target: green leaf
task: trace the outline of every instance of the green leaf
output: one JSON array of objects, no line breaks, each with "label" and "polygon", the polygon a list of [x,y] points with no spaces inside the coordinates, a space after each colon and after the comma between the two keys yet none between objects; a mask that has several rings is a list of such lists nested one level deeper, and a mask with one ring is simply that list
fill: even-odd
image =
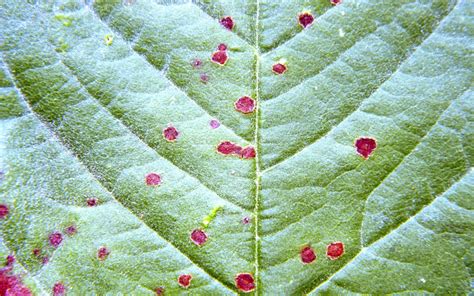
[{"label": "green leaf", "polygon": [[[10,210],[0,222],[0,255],[15,254],[14,270],[0,272],[0,276],[15,275],[36,295],[52,294],[55,283],[63,283],[69,295],[154,295],[159,286],[168,294],[229,295],[241,293],[234,280],[239,273],[252,273],[256,286],[252,293],[261,295],[342,294],[467,294],[472,292],[474,233],[474,91],[474,2],[467,0],[347,0],[332,6],[330,0],[246,1],[217,0],[185,1],[145,0],[47,1],[0,1],[1,33],[0,88],[0,202]],[[223,141],[256,148],[256,157],[248,159],[217,153],[216,147]],[[358,154],[354,142],[363,136],[376,139],[377,147],[367,159]],[[234,102],[243,95],[257,99],[256,111],[246,114],[235,111]],[[220,43],[226,44],[229,58],[225,66],[210,62],[211,55]],[[335,241],[344,243],[344,255],[330,261],[325,248]],[[298,25],[298,13],[311,11],[316,21],[305,29]],[[299,252],[309,245],[318,257],[310,264],[303,264]],[[206,232],[207,241],[199,247],[189,236],[195,228]],[[180,132],[176,141],[166,141],[162,131],[170,125]],[[272,66],[284,59],[288,70],[280,76],[272,72]],[[153,172],[161,176],[161,185],[148,186],[145,177]],[[222,17],[231,16],[236,26],[230,31],[218,23]],[[192,274],[191,286],[184,288],[177,283],[179,275]],[[49,240],[50,233],[61,232],[63,239],[56,248]],[[98,259],[98,250],[105,246],[110,254]],[[220,121],[219,128],[210,128],[212,118]],[[87,205],[90,198],[98,201],[96,206]]]}]

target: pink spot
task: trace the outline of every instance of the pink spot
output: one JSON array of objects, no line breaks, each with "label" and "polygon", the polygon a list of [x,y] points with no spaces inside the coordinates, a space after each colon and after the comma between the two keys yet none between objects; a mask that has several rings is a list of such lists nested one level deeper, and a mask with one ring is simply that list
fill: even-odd
[{"label": "pink spot", "polygon": [[108,256],[110,253],[109,249],[104,246],[103,246],[99,248],[97,252],[97,256],[99,260],[105,260]]},{"label": "pink spot", "polygon": [[228,59],[228,56],[226,51],[214,51],[211,57],[211,61],[218,64],[223,65],[225,65]]},{"label": "pink spot", "polygon": [[217,49],[220,51],[226,51],[227,49],[227,45],[223,43],[222,43],[218,45]]},{"label": "pink spot", "polygon": [[342,3],[342,0],[330,0],[331,4],[333,5],[337,5]]},{"label": "pink spot", "polygon": [[309,26],[313,23],[314,19],[313,15],[309,12],[303,12],[298,15],[298,19],[299,23],[303,28],[307,28]]},{"label": "pink spot", "polygon": [[197,229],[193,230],[190,236],[191,240],[197,245],[200,246],[204,244],[207,241],[208,237],[206,233],[202,230],[200,229]]},{"label": "pink spot", "polygon": [[164,287],[159,287],[155,289],[155,292],[157,296],[161,296],[164,295],[165,290]]},{"label": "pink spot", "polygon": [[206,73],[202,73],[201,72],[200,77],[201,82],[206,83],[209,81],[209,77]]},{"label": "pink spot", "polygon": [[249,292],[255,289],[255,283],[252,274],[248,273],[240,273],[242,274],[238,274],[235,278],[236,287],[240,290],[244,292]]},{"label": "pink spot", "polygon": [[307,246],[303,248],[300,253],[301,260],[304,264],[308,264],[314,262],[315,258],[316,260],[316,255],[314,251],[311,247]]},{"label": "pink spot", "polygon": [[344,244],[341,242],[335,242],[328,245],[327,248],[326,254],[329,259],[333,260],[337,259],[343,255],[344,251]]},{"label": "pink spot", "polygon": [[234,22],[231,16],[225,16],[220,20],[220,24],[229,30],[232,30],[234,26]]},{"label": "pink spot", "polygon": [[16,260],[14,255],[11,254],[7,256],[6,259],[6,266],[13,266],[13,264],[14,264]]},{"label": "pink spot", "polygon": [[42,259],[42,264],[45,265],[49,263],[49,257],[48,256],[44,256]]},{"label": "pink spot", "polygon": [[218,120],[214,119],[210,121],[209,124],[212,129],[215,129],[219,127],[220,126],[220,122]]},{"label": "pink spot", "polygon": [[0,204],[0,219],[5,219],[8,214],[9,214],[9,210],[8,206],[4,204]]},{"label": "pink spot", "polygon": [[194,59],[191,64],[193,67],[194,68],[200,68],[202,65],[202,61],[199,59]]},{"label": "pink spot", "polygon": [[217,147],[217,151],[222,154],[226,155],[233,154],[239,154],[242,148],[238,145],[229,141],[223,141],[225,142],[221,142]]},{"label": "pink spot", "polygon": [[166,140],[170,142],[174,141],[178,138],[179,134],[178,130],[173,126],[169,125],[171,126],[169,126],[163,130],[163,135]]},{"label": "pink spot", "polygon": [[234,105],[236,110],[245,114],[253,112],[255,109],[255,100],[247,96],[245,96],[240,98],[234,103]]},{"label": "pink spot", "polygon": [[188,288],[190,286],[192,278],[192,275],[188,274],[183,274],[185,275],[181,275],[178,277],[178,281],[179,285],[185,288]]},{"label": "pink spot", "polygon": [[161,178],[159,174],[155,173],[150,173],[148,174],[147,174],[145,179],[148,186],[156,186],[161,184]]},{"label": "pink spot", "polygon": [[56,248],[62,243],[63,239],[63,237],[61,233],[57,232],[54,232],[49,235],[49,243],[55,248]]},{"label": "pink spot", "polygon": [[33,255],[37,257],[41,254],[41,250],[39,248],[35,248],[35,250],[34,248],[32,252],[33,254]]},{"label": "pink spot", "polygon": [[66,233],[71,236],[75,234],[76,234],[77,230],[77,227],[74,225],[72,225],[66,228]]},{"label": "pink spot", "polygon": [[242,220],[242,224],[244,224],[245,225],[250,223],[250,218],[248,217],[244,217]]},{"label": "pink spot", "polygon": [[287,71],[287,67],[283,64],[281,63],[277,63],[273,65],[272,70],[274,73],[280,75]]},{"label": "pink spot", "polygon": [[53,287],[53,296],[64,296],[66,293],[66,288],[61,282],[57,282]]},{"label": "pink spot", "polygon": [[245,158],[243,159],[248,159],[255,158],[256,154],[254,147],[250,146],[246,146],[248,147],[243,148],[240,153],[240,157]]},{"label": "pink spot", "polygon": [[98,202],[99,201],[95,198],[88,198],[86,202],[88,203],[86,204],[90,207],[94,207],[97,206]]},{"label": "pink spot", "polygon": [[362,138],[357,139],[355,143],[355,146],[357,151],[360,155],[366,159],[370,156],[372,152],[376,149],[377,145],[376,140],[372,138],[364,137],[360,137]]}]

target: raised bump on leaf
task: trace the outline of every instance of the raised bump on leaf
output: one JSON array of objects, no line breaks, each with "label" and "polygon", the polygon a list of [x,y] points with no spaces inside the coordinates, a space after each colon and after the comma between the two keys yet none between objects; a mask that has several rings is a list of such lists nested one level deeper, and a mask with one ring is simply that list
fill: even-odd
[{"label": "raised bump on leaf", "polygon": [[219,143],[216,150],[220,153],[224,155],[237,154],[239,154],[242,149],[242,147],[232,142],[228,141],[224,141],[220,143]]},{"label": "raised bump on leaf", "polygon": [[170,125],[164,129],[163,130],[163,136],[168,142],[172,142],[176,140],[178,138],[179,134],[178,130],[174,127],[174,126]]},{"label": "raised bump on leaf", "polygon": [[110,254],[110,250],[107,247],[103,246],[99,248],[97,252],[97,258],[102,261],[106,259],[109,255]]},{"label": "raised bump on leaf", "polygon": [[59,232],[54,232],[50,234],[48,238],[50,245],[56,248],[62,243],[63,239],[63,235]]},{"label": "raised bump on leaf", "polygon": [[240,98],[234,103],[234,106],[236,110],[245,114],[247,114],[253,112],[255,109],[255,100],[248,96],[244,96]]},{"label": "raised bump on leaf", "polygon": [[59,282],[57,282],[53,287],[53,296],[64,296],[66,293],[66,288],[63,283]]},{"label": "raised bump on leaf", "polygon": [[252,146],[248,146],[244,148],[240,151],[240,154],[239,154],[241,158],[248,159],[255,158],[256,156],[256,152],[254,147]]},{"label": "raised bump on leaf", "polygon": [[305,246],[300,252],[300,256],[301,260],[304,264],[309,264],[315,261],[317,257],[316,254],[313,249],[309,246]]},{"label": "raised bump on leaf", "polygon": [[375,139],[374,138],[366,137],[359,137],[355,142],[356,152],[366,159],[370,158],[369,157],[377,147],[377,143]]},{"label": "raised bump on leaf", "polygon": [[254,290],[255,288],[255,282],[252,274],[248,273],[239,273],[235,278],[235,283],[237,288],[241,291],[246,292],[250,292]]},{"label": "raised bump on leaf", "polygon": [[97,206],[98,202],[99,201],[95,198],[88,198],[86,201],[86,202],[88,206],[88,207],[92,207]]},{"label": "raised bump on leaf", "polygon": [[337,259],[343,255],[344,253],[344,244],[341,242],[333,242],[327,246],[327,249],[326,254],[329,259],[333,260]]},{"label": "raised bump on leaf", "polygon": [[286,72],[287,71],[286,60],[282,59],[280,60],[272,66],[272,72],[278,75],[280,75]]},{"label": "raised bump on leaf", "polygon": [[5,219],[6,217],[9,213],[9,209],[7,205],[5,204],[0,204],[0,219]]},{"label": "raised bump on leaf", "polygon": [[152,173],[147,174],[145,178],[145,181],[148,186],[157,186],[161,184],[161,177],[159,174],[155,173],[152,172]]},{"label": "raised bump on leaf", "polygon": [[216,128],[220,127],[220,122],[218,120],[214,119],[212,119],[209,123],[209,124],[212,129],[216,129]]},{"label": "raised bump on leaf", "polygon": [[178,277],[178,283],[181,287],[188,288],[190,286],[192,279],[192,275],[188,274],[183,274]]},{"label": "raised bump on leaf", "polygon": [[190,235],[190,238],[193,242],[195,244],[198,246],[200,246],[207,242],[208,237],[206,233],[201,229],[196,229],[192,231]]},{"label": "raised bump on leaf", "polygon": [[75,225],[72,225],[68,226],[65,230],[66,234],[68,234],[70,236],[74,235],[74,233],[75,235],[77,231],[77,227]]},{"label": "raised bump on leaf", "polygon": [[298,15],[298,19],[299,25],[305,28],[309,27],[313,23],[314,19],[313,15],[308,11],[304,11]]},{"label": "raised bump on leaf", "polygon": [[222,43],[218,45],[217,50],[222,51],[226,51],[227,49],[227,45],[223,43]]},{"label": "raised bump on leaf", "polygon": [[220,65],[224,65],[226,64],[228,60],[228,56],[226,51],[222,51],[218,50],[218,51],[213,52],[211,56],[211,60],[212,62]]},{"label": "raised bump on leaf", "polygon": [[234,26],[234,22],[232,17],[228,16],[224,16],[220,21],[220,24],[224,27],[229,30],[232,30]]}]

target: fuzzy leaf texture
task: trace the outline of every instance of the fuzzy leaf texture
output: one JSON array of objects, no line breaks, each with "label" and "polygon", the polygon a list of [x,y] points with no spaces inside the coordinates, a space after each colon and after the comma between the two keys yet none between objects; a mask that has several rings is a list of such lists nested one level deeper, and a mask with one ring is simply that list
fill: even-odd
[{"label": "fuzzy leaf texture", "polygon": [[231,295],[247,292],[251,295],[434,294],[471,294],[474,238],[474,96],[474,2],[470,0],[339,0],[208,0],[186,1],[147,0],[45,1],[5,0],[0,2],[1,39],[0,80],[0,256],[14,255],[15,262],[0,263],[0,294],[33,295]]}]

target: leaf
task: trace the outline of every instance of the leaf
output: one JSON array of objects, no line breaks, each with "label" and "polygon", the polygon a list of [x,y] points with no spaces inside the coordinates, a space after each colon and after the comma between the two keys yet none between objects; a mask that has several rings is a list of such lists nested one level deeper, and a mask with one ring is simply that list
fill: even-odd
[{"label": "leaf", "polygon": [[[474,132],[473,65],[474,4],[470,1],[430,0],[371,1],[347,0],[332,6],[330,1],[164,1],[114,0],[41,2],[8,0],[1,3],[0,148],[0,203],[8,207],[8,213],[0,222],[3,255],[14,254],[17,262],[11,272],[36,295],[52,294],[57,283],[64,285],[69,295],[154,295],[160,286],[168,294],[230,295],[242,292],[236,284],[237,274],[250,273],[255,281],[254,294],[271,295],[332,294],[468,294],[471,290],[474,238],[473,191]],[[248,159],[217,153],[217,146],[224,141],[256,149],[256,157]],[[247,114],[235,111],[234,102],[245,95],[257,100],[256,110]],[[355,147],[357,139],[375,139],[377,147],[362,158]],[[213,64],[209,58],[221,43],[227,45],[225,65]],[[326,254],[328,244],[343,242],[343,256],[330,259]],[[305,29],[298,25],[298,14],[308,10],[316,19]],[[310,247],[317,259],[303,265],[300,252]],[[231,16],[235,25],[230,31],[218,23],[222,17]],[[188,288],[179,286],[177,277],[189,274],[193,277]],[[279,76],[271,71],[274,64],[282,62],[288,70]],[[51,241],[50,235],[59,233],[62,240]],[[169,127],[168,141],[162,134]]]}]

